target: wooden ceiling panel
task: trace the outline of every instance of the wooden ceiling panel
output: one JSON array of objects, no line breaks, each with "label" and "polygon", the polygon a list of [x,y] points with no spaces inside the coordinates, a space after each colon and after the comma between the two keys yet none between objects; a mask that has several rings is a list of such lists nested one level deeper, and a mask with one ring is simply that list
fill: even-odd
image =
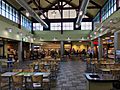
[{"label": "wooden ceiling panel", "polygon": [[14,0],[5,0],[17,9],[19,9],[21,7],[20,4],[19,4]]},{"label": "wooden ceiling panel", "polygon": [[34,3],[31,3],[29,6],[32,8],[37,8]]},{"label": "wooden ceiling panel", "polygon": [[57,0],[40,0],[40,4],[42,8],[46,8],[50,6],[52,3],[56,1]]},{"label": "wooden ceiling panel", "polygon": [[79,6],[79,0],[72,0],[71,3],[75,4],[75,6]]},{"label": "wooden ceiling panel", "polygon": [[91,9],[87,9],[88,14],[89,13],[94,17],[97,13],[99,10],[100,9],[93,9],[95,10]]},{"label": "wooden ceiling panel", "polygon": [[101,6],[103,6],[106,2],[108,0],[90,0],[93,1]]},{"label": "wooden ceiling panel", "polygon": [[94,4],[90,3],[89,2],[88,6],[96,6]]}]

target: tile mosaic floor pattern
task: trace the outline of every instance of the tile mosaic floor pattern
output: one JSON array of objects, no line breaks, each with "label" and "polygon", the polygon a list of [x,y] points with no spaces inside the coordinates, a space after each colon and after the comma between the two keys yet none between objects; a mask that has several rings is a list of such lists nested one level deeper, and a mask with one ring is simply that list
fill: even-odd
[{"label": "tile mosaic floor pattern", "polygon": [[51,89],[52,90],[86,90],[86,80],[84,76],[84,75],[86,68],[85,62],[79,61],[70,61],[66,62],[61,62],[60,65],[60,69],[58,74],[56,83],[56,87]]}]

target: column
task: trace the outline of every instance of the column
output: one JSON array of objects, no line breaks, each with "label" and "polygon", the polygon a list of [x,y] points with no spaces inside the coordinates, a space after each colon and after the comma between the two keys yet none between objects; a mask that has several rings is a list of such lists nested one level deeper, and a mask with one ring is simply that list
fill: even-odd
[{"label": "column", "polygon": [[4,41],[4,55],[7,59],[8,57],[8,50],[7,45],[7,41]]},{"label": "column", "polygon": [[102,56],[102,40],[99,36],[98,38],[98,60],[101,60]]},{"label": "column", "polygon": [[118,31],[114,33],[114,46],[115,50],[120,49],[120,39],[119,41],[120,37],[120,31]]},{"label": "column", "polygon": [[89,42],[91,43],[91,48],[95,48],[94,47],[93,41]]},{"label": "column", "polygon": [[18,42],[18,58],[19,62],[23,61],[23,51],[22,53],[23,50],[22,45],[22,41]]},{"label": "column", "polygon": [[31,51],[34,51],[34,45],[35,44],[31,43]]},{"label": "column", "polygon": [[64,50],[64,41],[61,41],[60,48],[61,56],[61,60],[63,60]]},{"label": "column", "polygon": [[120,54],[116,55],[116,50],[120,50],[120,39],[119,41],[120,37],[120,31],[118,31],[114,33],[114,44],[115,54],[115,61],[118,62],[119,62],[119,58],[116,57],[117,56]]}]

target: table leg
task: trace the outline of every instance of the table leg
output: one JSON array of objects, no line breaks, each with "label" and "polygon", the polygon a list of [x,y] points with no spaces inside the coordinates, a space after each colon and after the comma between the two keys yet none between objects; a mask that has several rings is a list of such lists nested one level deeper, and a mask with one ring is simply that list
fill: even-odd
[{"label": "table leg", "polygon": [[9,77],[9,83],[8,81],[9,85],[9,90],[12,90],[11,85],[12,81],[11,83],[11,77]]}]

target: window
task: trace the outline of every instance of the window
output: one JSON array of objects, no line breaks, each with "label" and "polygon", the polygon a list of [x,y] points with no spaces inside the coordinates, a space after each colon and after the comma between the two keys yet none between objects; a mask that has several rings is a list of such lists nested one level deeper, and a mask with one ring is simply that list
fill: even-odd
[{"label": "window", "polygon": [[81,22],[81,30],[92,30],[92,22]]},{"label": "window", "polygon": [[72,9],[68,10],[63,10],[63,18],[76,18],[76,10]]},{"label": "window", "polygon": [[98,13],[94,19],[93,22],[94,20],[94,30],[95,30],[97,25],[98,25],[99,22],[100,24],[100,13]]},{"label": "window", "polygon": [[5,17],[13,21],[14,22],[18,23],[19,22],[18,19],[19,21],[18,16],[18,11],[16,10],[12,7],[2,0],[0,0],[0,14]]},{"label": "window", "polygon": [[32,22],[24,16],[22,14],[21,16],[21,25],[27,29],[30,30],[32,29],[32,25],[31,27],[32,23],[31,25]]},{"label": "window", "polygon": [[118,7],[120,7],[120,0],[118,0]]},{"label": "window", "polygon": [[5,3],[6,2],[2,1],[2,16],[5,16]]},{"label": "window", "polygon": [[50,30],[61,30],[61,23],[50,23]]},{"label": "window", "polygon": [[[55,9],[55,10],[50,10],[48,12],[48,18],[51,19],[61,19],[61,10],[56,10],[56,9],[55,6],[59,6],[58,5],[57,3],[56,5],[51,8]],[[63,18],[76,18],[76,16],[77,14],[75,9],[68,9],[66,10],[63,8]],[[66,9],[66,7],[68,8],[72,7],[68,4],[65,3],[67,2],[61,2],[63,3],[60,2],[61,5],[62,3],[62,7],[63,5]]]},{"label": "window", "polygon": [[34,31],[37,30],[43,31],[43,25],[42,27],[41,23],[33,23],[33,29]]},{"label": "window", "polygon": [[63,22],[63,30],[73,30],[74,29],[74,25],[73,22]]},{"label": "window", "polygon": [[61,19],[60,11],[58,10],[49,10],[48,13],[48,18],[51,19]]},{"label": "window", "polygon": [[0,15],[1,13],[2,3],[1,2],[3,1],[0,0]]},{"label": "window", "polygon": [[116,0],[108,0],[108,1],[104,6],[102,9],[101,14],[102,12],[102,21],[103,21],[109,17],[110,15],[116,11]]},{"label": "window", "polygon": [[74,23],[72,22],[64,22],[62,23],[63,25],[62,29],[61,26],[61,22],[56,22],[58,23],[50,23],[50,30],[62,30],[60,29],[67,30],[74,30]]}]

